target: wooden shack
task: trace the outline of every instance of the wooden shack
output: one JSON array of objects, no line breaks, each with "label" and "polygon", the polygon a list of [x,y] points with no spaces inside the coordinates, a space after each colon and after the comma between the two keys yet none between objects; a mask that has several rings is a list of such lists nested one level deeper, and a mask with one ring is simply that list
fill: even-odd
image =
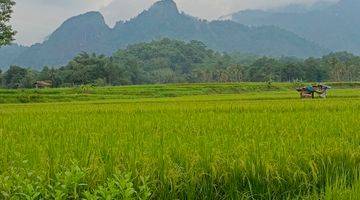
[{"label": "wooden shack", "polygon": [[51,81],[36,81],[34,84],[36,88],[47,88],[52,86],[52,85]]}]

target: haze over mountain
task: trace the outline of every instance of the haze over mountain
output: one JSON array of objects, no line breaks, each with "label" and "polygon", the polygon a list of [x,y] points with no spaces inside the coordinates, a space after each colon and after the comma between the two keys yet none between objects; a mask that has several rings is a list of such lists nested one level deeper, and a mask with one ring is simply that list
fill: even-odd
[{"label": "haze over mountain", "polygon": [[16,44],[15,44],[8,46],[4,46],[0,48],[0,69],[7,67],[12,64],[13,64],[14,60],[18,58],[22,53],[28,49],[28,47],[21,46]]},{"label": "haze over mountain", "polygon": [[[360,1],[358,0],[341,0],[340,2],[329,4],[330,3],[316,4],[316,6],[305,9],[300,9],[301,6],[296,6],[295,5],[276,10],[251,10],[241,11],[232,15],[230,18],[234,21],[244,24],[254,26],[273,25],[293,32],[328,49],[335,51],[349,51],[358,54],[360,53]],[[298,8],[294,10],[294,6]]]},{"label": "haze over mountain", "polygon": [[126,22],[118,22],[114,28],[109,28],[106,24],[102,15],[98,12],[91,12],[71,18],[66,21],[53,33],[49,37],[45,42],[31,46],[14,59],[10,60],[1,60],[0,66],[5,66],[10,63],[25,66],[38,68],[45,65],[56,66],[65,64],[77,54],[83,51],[108,55],[120,48],[124,48],[128,45],[141,42],[145,42],[166,37],[181,40],[198,40],[203,42],[211,48],[219,51],[234,52],[243,52],[263,55],[280,56],[284,55],[301,57],[322,55],[325,51],[317,45],[302,38],[293,33],[273,26],[251,27],[246,26],[230,21],[214,21],[210,22],[198,19],[180,12],[173,0],[163,0],[156,3],[149,9],[143,12],[136,17]]},{"label": "haze over mountain", "polygon": [[[128,20],[137,16],[142,11],[148,8],[158,0],[63,0],[59,1],[53,0],[15,0],[16,3],[11,23],[18,32],[16,36],[16,43],[28,46],[38,42],[42,42],[57,28],[66,20],[71,17],[91,11],[100,11],[104,16],[108,25],[112,28],[118,20]],[[301,4],[307,4],[319,1],[337,1],[335,0],[240,0],[195,0],[174,0],[180,9],[191,15],[204,19],[211,20],[217,19],[221,16],[231,13],[246,9],[273,8],[290,4],[295,2]]]}]

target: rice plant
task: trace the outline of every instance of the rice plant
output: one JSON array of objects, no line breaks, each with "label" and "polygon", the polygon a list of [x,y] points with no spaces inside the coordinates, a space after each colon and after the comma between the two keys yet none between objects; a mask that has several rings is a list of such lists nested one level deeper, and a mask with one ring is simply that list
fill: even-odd
[{"label": "rice plant", "polygon": [[360,101],[358,89],[339,90],[327,100],[299,100],[297,94],[287,91],[216,95],[189,95],[181,97],[141,98],[64,103],[0,104],[0,199],[337,199],[341,196],[355,199],[359,195],[360,141]]}]

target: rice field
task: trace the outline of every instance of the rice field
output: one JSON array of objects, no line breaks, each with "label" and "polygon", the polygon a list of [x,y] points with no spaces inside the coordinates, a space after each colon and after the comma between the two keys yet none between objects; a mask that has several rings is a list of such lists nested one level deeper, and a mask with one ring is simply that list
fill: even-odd
[{"label": "rice field", "polygon": [[[229,92],[198,92],[172,89],[173,95],[158,95],[155,90],[150,90],[153,86],[142,86],[142,91],[149,87],[147,96],[141,96],[142,92],[127,98],[108,98],[104,99],[92,98],[69,102],[56,101],[52,97],[48,103],[17,103],[13,102],[0,104],[0,199],[359,199],[360,192],[360,90],[356,88],[332,90],[328,99],[300,100],[296,92],[288,89],[266,90],[262,92],[245,92],[222,89],[222,84],[213,86]],[[19,94],[19,91],[7,91],[7,94]],[[193,88],[204,88],[205,86],[193,85]],[[50,94],[51,89],[45,91]]]}]

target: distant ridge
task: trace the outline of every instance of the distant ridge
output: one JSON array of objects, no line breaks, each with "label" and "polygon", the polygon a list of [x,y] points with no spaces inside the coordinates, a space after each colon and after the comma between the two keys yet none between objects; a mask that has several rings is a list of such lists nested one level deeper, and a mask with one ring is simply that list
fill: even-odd
[{"label": "distant ridge", "polygon": [[157,2],[134,18],[126,22],[118,22],[114,28],[109,28],[105,23],[103,16],[98,12],[91,12],[70,18],[63,23],[47,40],[40,44],[36,44],[28,48],[17,57],[4,62],[29,67],[40,68],[46,65],[51,66],[59,66],[65,64],[76,55],[83,51],[94,53],[109,55],[120,48],[125,48],[127,45],[154,40],[167,37],[168,38],[188,41],[193,40],[198,40],[203,42],[211,48],[221,52],[243,52],[261,55],[278,56],[295,56],[299,57],[314,56],[319,56],[327,52],[314,43],[308,41],[291,32],[272,26],[250,27],[226,20],[227,21],[214,21],[210,22],[193,17],[180,12],[177,7],[176,3],[172,0],[163,0]]},{"label": "distant ridge", "polygon": [[3,69],[5,69],[9,67],[9,65],[13,64],[13,63],[22,53],[26,51],[29,47],[27,47],[15,44],[11,44],[13,45],[5,46],[1,47],[0,50],[0,70]]},{"label": "distant ridge", "polygon": [[298,6],[289,6],[284,8],[266,11],[260,10],[251,10],[241,11],[230,16],[230,18],[234,21],[244,24],[254,26],[259,26],[270,25],[277,26],[295,33],[308,40],[313,41],[328,49],[335,51],[349,51],[353,53],[360,54],[360,0],[342,0],[336,3],[318,3],[309,8],[302,8]]}]

